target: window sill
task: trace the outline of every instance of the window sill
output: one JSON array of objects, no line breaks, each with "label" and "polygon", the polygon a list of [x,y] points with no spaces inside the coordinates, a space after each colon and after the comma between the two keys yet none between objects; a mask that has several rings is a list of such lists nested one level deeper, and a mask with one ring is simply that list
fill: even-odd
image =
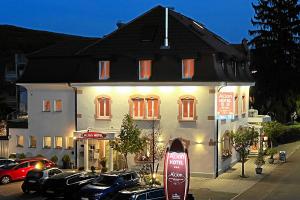
[{"label": "window sill", "polygon": [[45,111],[43,110],[42,112],[48,113],[46,112],[52,112],[49,110],[50,111]]},{"label": "window sill", "polygon": [[55,149],[60,150],[64,149],[61,147],[55,147]]},{"label": "window sill", "polygon": [[196,119],[178,119],[179,122],[196,122],[198,120]]},{"label": "window sill", "polygon": [[16,147],[21,148],[25,147],[22,145],[17,145]]},{"label": "window sill", "polygon": [[69,148],[65,148],[65,150],[73,150],[73,147],[67,147]]},{"label": "window sill", "polygon": [[35,146],[30,146],[27,148],[38,148]]},{"label": "window sill", "polygon": [[43,147],[43,149],[51,149],[51,147]]},{"label": "window sill", "polygon": [[133,120],[140,121],[160,121],[161,118],[160,117],[158,118],[133,118]]},{"label": "window sill", "polygon": [[55,112],[59,113],[63,111],[61,110],[56,111],[55,109],[54,113]]},{"label": "window sill", "polygon": [[109,117],[95,117],[96,121],[97,120],[110,121],[112,117],[111,116]]}]

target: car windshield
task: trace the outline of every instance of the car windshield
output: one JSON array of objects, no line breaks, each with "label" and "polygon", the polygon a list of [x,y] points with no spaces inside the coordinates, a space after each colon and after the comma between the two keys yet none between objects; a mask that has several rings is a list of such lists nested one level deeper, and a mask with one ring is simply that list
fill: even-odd
[{"label": "car windshield", "polygon": [[117,176],[108,176],[102,175],[96,179],[92,184],[95,185],[105,186],[109,186],[113,185],[117,178]]},{"label": "car windshield", "polygon": [[41,178],[43,176],[43,172],[41,171],[29,171],[27,175],[28,178]]},{"label": "car windshield", "polygon": [[6,165],[0,168],[5,169],[11,169],[17,165],[16,163],[11,165]]}]

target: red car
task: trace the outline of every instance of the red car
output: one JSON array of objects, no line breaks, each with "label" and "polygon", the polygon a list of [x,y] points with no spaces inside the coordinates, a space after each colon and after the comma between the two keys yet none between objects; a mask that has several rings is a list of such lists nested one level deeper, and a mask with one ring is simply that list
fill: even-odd
[{"label": "red car", "polygon": [[0,183],[2,184],[6,184],[12,181],[19,180],[23,180],[26,176],[28,172],[29,171],[35,168],[47,168],[54,167],[57,165],[51,161],[44,158],[32,158],[28,159],[29,158],[25,159],[19,160],[19,163],[15,165],[8,165],[1,168],[0,169]]}]

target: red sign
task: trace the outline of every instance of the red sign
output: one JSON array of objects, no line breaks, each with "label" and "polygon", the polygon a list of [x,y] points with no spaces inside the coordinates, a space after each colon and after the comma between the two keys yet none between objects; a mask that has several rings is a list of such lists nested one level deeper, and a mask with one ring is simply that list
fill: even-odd
[{"label": "red sign", "polygon": [[186,200],[189,188],[189,161],[187,152],[184,148],[180,140],[179,139],[175,139],[167,150],[165,157],[164,166],[164,185],[166,197],[167,200]]},{"label": "red sign", "polygon": [[82,133],[81,137],[84,139],[102,139],[106,138],[106,134],[105,134],[98,132],[84,132],[86,133]]},{"label": "red sign", "polygon": [[227,115],[232,115],[234,114],[233,110],[233,106],[234,94],[233,92],[220,92],[219,94],[218,92],[217,103],[217,114],[222,116]]}]

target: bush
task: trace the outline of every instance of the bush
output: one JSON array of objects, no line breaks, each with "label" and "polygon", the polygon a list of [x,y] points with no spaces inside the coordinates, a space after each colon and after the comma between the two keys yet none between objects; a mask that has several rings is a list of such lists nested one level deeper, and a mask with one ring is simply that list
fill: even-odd
[{"label": "bush", "polygon": [[270,155],[270,158],[274,158],[272,157],[278,152],[277,149],[273,148],[268,148],[266,152],[267,155]]},{"label": "bush", "polygon": [[69,155],[65,154],[62,158],[63,166],[64,169],[70,168],[70,162],[71,160]]},{"label": "bush", "polygon": [[16,154],[10,154],[9,157],[10,158],[14,159],[17,158]]},{"label": "bush", "polygon": [[26,155],[23,153],[19,154],[18,157],[19,159],[23,159],[26,158]]},{"label": "bush", "polygon": [[297,141],[300,140],[300,126],[298,125],[292,125],[290,126],[285,126],[281,134],[274,138],[277,143],[280,144],[284,144]]},{"label": "bush", "polygon": [[46,157],[41,154],[38,154],[34,157]]},{"label": "bush", "polygon": [[264,155],[263,151],[260,151],[258,154],[258,155],[255,161],[255,165],[259,168],[265,164]]},{"label": "bush", "polygon": [[58,159],[59,158],[55,155],[53,156],[52,156],[50,160],[55,163],[57,163]]}]

